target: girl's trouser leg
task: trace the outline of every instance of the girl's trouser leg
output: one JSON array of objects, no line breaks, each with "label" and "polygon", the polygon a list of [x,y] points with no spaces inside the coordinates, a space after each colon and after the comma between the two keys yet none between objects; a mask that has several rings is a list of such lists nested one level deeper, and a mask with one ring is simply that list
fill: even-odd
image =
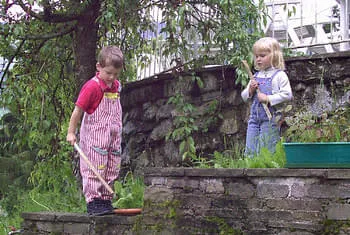
[{"label": "girl's trouser leg", "polygon": [[260,130],[260,134],[259,143],[258,142],[259,148],[258,146],[259,151],[264,147],[268,149],[271,153],[274,153],[276,149],[276,145],[279,140],[279,131],[277,126],[275,122],[273,121],[265,121],[261,122]]},{"label": "girl's trouser leg", "polygon": [[259,124],[256,120],[252,119],[251,118],[248,122],[247,132],[246,139],[245,155],[249,157],[254,157],[258,152],[258,145],[260,129]]}]

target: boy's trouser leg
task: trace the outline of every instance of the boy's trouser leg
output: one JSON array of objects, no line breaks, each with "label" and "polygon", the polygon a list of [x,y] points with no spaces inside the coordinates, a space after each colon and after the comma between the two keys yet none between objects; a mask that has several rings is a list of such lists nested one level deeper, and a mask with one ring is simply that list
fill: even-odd
[{"label": "boy's trouser leg", "polygon": [[[84,160],[84,159],[80,158],[80,169],[82,177],[83,188],[83,192],[87,203],[91,201],[95,198],[98,198],[104,200],[109,200],[110,197],[102,193],[105,186],[100,181]],[[108,163],[108,155],[103,154],[95,151],[92,147],[86,149],[85,151],[87,156],[92,164],[100,175],[105,179]]]}]

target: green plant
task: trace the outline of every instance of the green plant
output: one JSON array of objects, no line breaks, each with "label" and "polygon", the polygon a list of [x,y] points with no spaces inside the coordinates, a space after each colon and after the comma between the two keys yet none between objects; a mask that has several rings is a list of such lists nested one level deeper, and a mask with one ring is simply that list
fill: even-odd
[{"label": "green plant", "polygon": [[82,213],[86,211],[86,205],[84,199],[78,191],[73,198],[70,194],[59,193],[52,191],[44,191],[38,192],[36,191],[19,189],[11,186],[8,191],[4,198],[0,202],[0,234],[8,234],[10,231],[10,225],[18,229],[21,228],[21,224],[23,221],[21,214],[23,212],[39,212],[44,211],[67,212],[75,212]]},{"label": "green plant", "polygon": [[[198,127],[195,123],[195,118],[193,114],[196,112],[196,107],[192,104],[186,101],[183,95],[180,93],[176,95],[169,98],[168,104],[174,104],[176,111],[176,115],[173,122],[175,127],[175,129],[168,133],[166,137],[167,142],[169,140],[180,141],[179,151],[181,156],[183,160],[188,159],[192,159],[196,158],[196,149],[194,140],[192,136],[194,132],[198,131]],[[199,77],[193,75],[191,79],[199,85],[197,86],[202,86],[202,83]],[[186,79],[180,75],[179,80]]]},{"label": "green plant", "polygon": [[132,173],[133,172],[128,172],[121,183],[121,181],[115,181],[114,186],[115,192],[116,192],[118,196],[118,200],[117,201],[113,203],[113,206],[117,208],[143,208],[143,202],[144,190],[145,186],[141,177],[134,177]]},{"label": "green plant", "polygon": [[343,141],[345,142],[350,141],[350,107],[340,107],[332,111],[322,112],[321,114],[317,115],[310,111],[301,111],[296,113],[290,117],[286,117],[286,122],[289,126],[284,135],[288,142],[339,142]]},{"label": "green plant", "polygon": [[[170,140],[179,141],[180,143],[179,148],[179,152],[182,157],[183,161],[189,160],[194,166],[205,167],[210,164],[210,160],[202,157],[197,153],[196,144],[193,137],[195,134],[208,132],[209,129],[216,124],[219,120],[223,118],[219,111],[220,108],[219,101],[214,100],[200,107],[200,112],[193,104],[186,101],[183,94],[181,93],[169,98],[168,104],[175,104],[175,117],[173,122],[175,127],[172,131],[170,131],[166,137],[166,141]],[[200,77],[199,77],[192,73],[191,79],[199,88],[203,88],[203,82]],[[179,80],[187,79],[189,78],[180,76]]]},{"label": "green plant", "polygon": [[182,155],[182,159],[184,160],[187,158],[192,158],[196,157],[196,152],[195,143],[192,136],[194,132],[198,130],[198,127],[194,124],[195,120],[191,115],[194,112],[195,108],[192,104],[185,102],[184,97],[180,94],[170,97],[168,103],[175,104],[176,108],[177,114],[174,120],[175,129],[168,133],[166,140],[171,139],[177,141],[181,141],[179,149],[180,155]]},{"label": "green plant", "polygon": [[193,166],[199,168],[212,168],[214,164],[215,161],[211,159],[209,159],[205,157],[201,157],[201,155],[195,156],[193,156],[191,160],[192,160]]},{"label": "green plant", "polygon": [[243,148],[237,148],[236,150],[222,153],[215,151],[214,154],[214,164],[215,168],[283,168],[286,162],[286,158],[284,148],[281,141],[279,141],[276,146],[276,150],[275,153],[271,153],[267,148],[263,148],[259,154],[256,157],[252,158],[245,157],[243,153]]},{"label": "green plant", "polygon": [[219,121],[220,120],[224,119],[223,118],[222,114],[219,112],[221,108],[218,100],[216,99],[208,103],[208,104],[202,114],[201,117],[205,117],[204,120],[200,120],[202,121],[202,124],[200,126],[200,131],[206,133],[204,132],[208,132],[209,128]]},{"label": "green plant", "polygon": [[222,152],[215,151],[213,155],[214,157],[214,168],[237,168],[236,164],[239,159],[243,159],[244,157],[244,146],[241,144],[236,144],[226,149]]}]

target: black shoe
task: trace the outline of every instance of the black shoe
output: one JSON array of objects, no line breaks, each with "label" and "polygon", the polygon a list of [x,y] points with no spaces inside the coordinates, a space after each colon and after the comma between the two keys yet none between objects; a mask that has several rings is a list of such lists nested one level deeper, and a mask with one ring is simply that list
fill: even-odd
[{"label": "black shoe", "polygon": [[104,200],[96,198],[97,199],[95,199],[87,204],[87,211],[90,216],[99,216],[111,214],[114,214],[114,209],[112,206],[111,201],[107,200]]},{"label": "black shoe", "polygon": [[104,200],[104,205],[105,203],[106,208],[113,211],[115,209],[112,205],[112,201],[110,200]]}]

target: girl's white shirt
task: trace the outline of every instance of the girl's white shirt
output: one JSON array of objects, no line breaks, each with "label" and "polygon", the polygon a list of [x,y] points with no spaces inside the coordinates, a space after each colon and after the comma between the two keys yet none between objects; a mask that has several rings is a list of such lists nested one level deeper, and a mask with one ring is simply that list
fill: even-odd
[{"label": "girl's white shirt", "polygon": [[[293,99],[292,91],[289,80],[287,74],[283,71],[279,71],[274,77],[272,80],[272,95],[268,95],[268,98],[271,106],[274,106],[283,102],[291,100]],[[266,77],[267,78],[271,77],[276,71],[278,69],[271,69],[271,68],[264,71],[259,71],[256,76],[257,77],[262,78]],[[246,102],[253,97],[249,95],[249,88],[251,81],[250,81],[247,86],[241,93],[241,95],[242,99]]]}]

